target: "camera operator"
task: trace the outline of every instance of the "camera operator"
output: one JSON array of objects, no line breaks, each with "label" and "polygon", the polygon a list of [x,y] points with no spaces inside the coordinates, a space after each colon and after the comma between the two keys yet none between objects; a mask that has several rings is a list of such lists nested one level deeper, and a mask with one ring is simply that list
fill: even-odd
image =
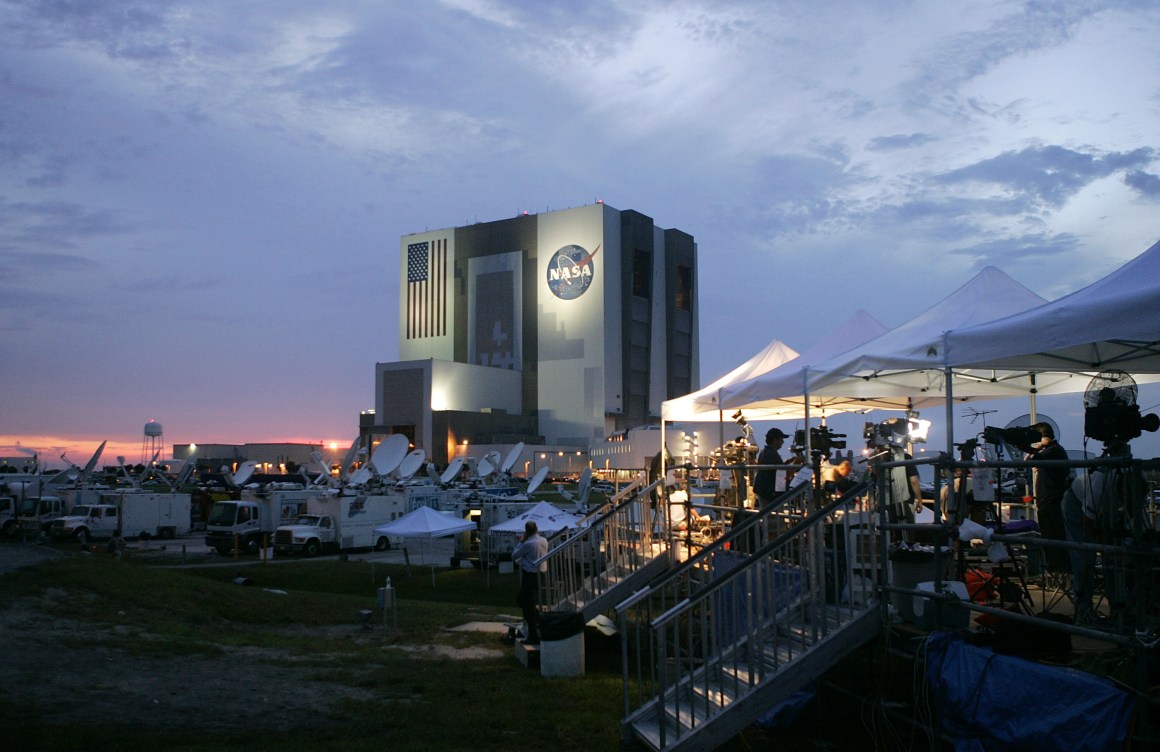
[{"label": "camera operator", "polygon": [[[753,488],[759,509],[771,503],[786,490],[785,471],[769,467],[763,467],[754,475]],[[766,434],[766,445],[758,457],[757,464],[762,466],[769,465],[781,465],[786,464],[779,453],[788,435],[774,426]]]},{"label": "camera operator", "polygon": [[[1041,534],[1047,538],[1059,540],[1066,539],[1062,506],[1062,499],[1069,486],[1069,470],[1065,467],[1039,467],[1035,469],[1034,488],[1035,499],[1038,511],[1038,522]],[[1019,446],[1028,452],[1027,460],[1068,460],[1066,450],[1057,442],[1052,426],[1041,421],[1031,426],[1030,430],[1041,437],[1027,447]],[[1062,549],[1051,547],[1045,549],[1046,567],[1055,572],[1063,572],[1071,570],[1067,552]]]}]

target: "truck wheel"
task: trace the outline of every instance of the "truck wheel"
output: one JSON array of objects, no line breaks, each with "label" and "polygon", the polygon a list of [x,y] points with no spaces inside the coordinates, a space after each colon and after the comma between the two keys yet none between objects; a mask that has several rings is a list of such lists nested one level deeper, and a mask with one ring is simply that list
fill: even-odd
[{"label": "truck wheel", "polygon": [[77,542],[83,545],[87,543],[89,539],[89,533],[87,529],[82,527],[76,530],[75,534],[75,538]]},{"label": "truck wheel", "polygon": [[377,551],[384,551],[390,549],[390,545],[389,541],[387,537],[384,536],[379,538],[375,541],[374,550]]},{"label": "truck wheel", "polygon": [[9,520],[3,527],[2,533],[4,537],[14,537],[18,531],[18,526],[14,520]]},{"label": "truck wheel", "polygon": [[255,554],[259,551],[260,540],[256,537],[251,537],[244,542],[243,547],[244,552],[248,554]]},{"label": "truck wheel", "polygon": [[314,557],[319,555],[321,550],[319,542],[316,540],[309,540],[303,548],[303,555],[306,557]]}]

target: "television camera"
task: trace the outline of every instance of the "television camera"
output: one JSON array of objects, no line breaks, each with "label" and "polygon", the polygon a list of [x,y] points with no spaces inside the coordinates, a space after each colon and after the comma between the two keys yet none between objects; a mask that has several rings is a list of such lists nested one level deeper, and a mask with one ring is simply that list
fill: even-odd
[{"label": "television camera", "polygon": [[1154,432],[1160,428],[1160,418],[1155,414],[1142,415],[1138,406],[1118,397],[1115,390],[1105,386],[1098,391],[1095,403],[1085,408],[1084,425],[1085,436],[1104,442],[1127,441],[1139,437],[1143,431]]},{"label": "television camera", "polygon": [[[836,433],[826,426],[809,428],[809,443],[811,451],[828,456],[832,449],[845,449],[847,445],[845,440],[846,434]],[[803,451],[806,445],[806,429],[797,429],[795,433],[791,450],[796,453]]]},{"label": "television camera", "polygon": [[998,446],[1008,445],[1028,454],[1033,450],[1031,445],[1042,440],[1043,436],[1039,431],[1027,426],[1012,426],[1004,428],[992,426],[986,426],[983,432],[983,438],[986,443]]},{"label": "television camera", "polygon": [[926,441],[931,421],[921,420],[911,417],[904,418],[895,417],[876,424],[868,422],[864,425],[863,438],[867,441],[867,448],[877,448],[904,447],[912,443],[921,443]]}]

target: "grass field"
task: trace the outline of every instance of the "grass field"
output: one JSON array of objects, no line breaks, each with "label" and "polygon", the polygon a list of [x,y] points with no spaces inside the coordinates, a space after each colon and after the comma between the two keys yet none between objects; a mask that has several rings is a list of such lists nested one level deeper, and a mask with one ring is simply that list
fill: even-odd
[{"label": "grass field", "polygon": [[[316,690],[321,698],[340,686],[358,689],[358,696],[331,703],[312,720],[294,719],[294,729],[281,730],[254,710],[254,683],[239,681],[236,695],[228,690],[190,709],[181,723],[153,724],[133,707],[97,720],[85,717],[86,692],[108,693],[116,684],[92,680],[92,687],[56,688],[54,669],[18,688],[6,674],[0,713],[5,748],[15,750],[52,749],[298,750],[569,749],[619,749],[622,687],[619,648],[589,644],[585,676],[549,679],[521,665],[496,633],[446,631],[465,622],[499,620],[519,612],[513,604],[516,579],[472,569],[438,569],[434,588],[429,569],[377,564],[373,583],[369,563],[362,561],[314,561],[274,565],[191,567],[157,566],[144,559],[71,554],[61,560],[0,576],[0,611],[35,602],[46,631],[59,619],[73,632],[56,638],[56,647],[70,653],[69,671],[82,671],[87,654],[106,665],[91,667],[116,674],[118,665],[152,660],[170,686],[198,676],[200,664],[260,650],[261,663],[272,670],[291,666],[306,678],[302,687],[268,688],[273,694]],[[386,629],[377,617],[369,630],[360,625],[357,611],[375,606],[375,591],[389,575],[397,591],[398,629]],[[207,719],[218,713],[254,714],[256,730],[214,728]],[[53,650],[32,640],[12,641],[4,650]],[[474,648],[496,651],[487,657],[457,658]],[[248,588],[234,583],[239,572],[255,583]],[[310,706],[294,708],[294,714],[310,713]]]}]

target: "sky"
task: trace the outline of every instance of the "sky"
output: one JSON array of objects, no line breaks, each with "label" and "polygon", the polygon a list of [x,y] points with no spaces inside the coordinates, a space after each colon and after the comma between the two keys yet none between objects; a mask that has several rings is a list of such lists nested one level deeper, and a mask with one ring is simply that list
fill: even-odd
[{"label": "sky", "polygon": [[[350,442],[358,433],[358,411],[374,408],[374,364],[398,359],[398,239],[405,234],[603,202],[692,234],[698,243],[702,383],[714,380],[776,338],[801,352],[861,308],[889,327],[906,322],[991,264],[1050,301],[1102,277],[1160,240],[1160,6],[1152,0],[957,3],[872,0],[587,2],[457,0],[401,2],[0,0],[0,457],[32,450],[81,462],[105,439],[108,453],[138,459],[146,421],[162,423],[165,443]],[[1047,409],[1062,424],[1083,413],[1078,395]],[[1028,409],[1007,400],[984,419],[998,425]],[[1160,442],[1146,434],[1136,456],[1160,455]],[[1154,408],[1160,397],[1144,390],[1140,407]]]}]

